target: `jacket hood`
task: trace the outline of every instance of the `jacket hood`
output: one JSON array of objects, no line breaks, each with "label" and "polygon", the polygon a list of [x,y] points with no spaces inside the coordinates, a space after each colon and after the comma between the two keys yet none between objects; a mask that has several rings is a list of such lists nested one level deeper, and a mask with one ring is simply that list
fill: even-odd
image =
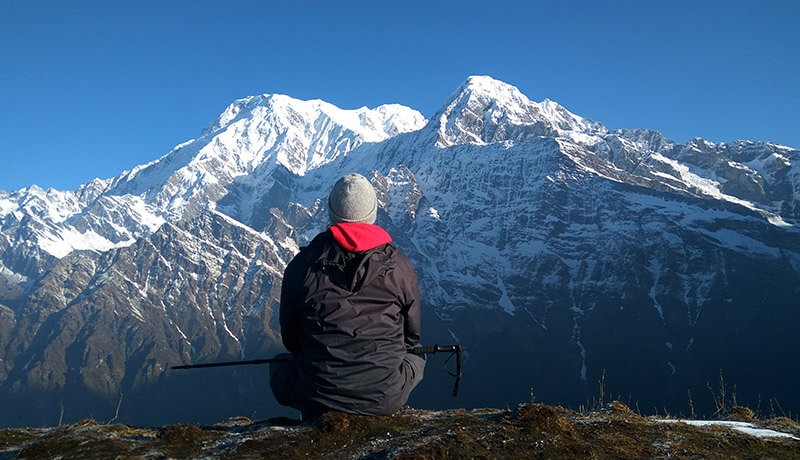
[{"label": "jacket hood", "polygon": [[363,252],[391,242],[392,238],[385,230],[377,225],[359,222],[348,223],[342,222],[333,225],[329,228],[334,239],[342,248],[350,252]]}]

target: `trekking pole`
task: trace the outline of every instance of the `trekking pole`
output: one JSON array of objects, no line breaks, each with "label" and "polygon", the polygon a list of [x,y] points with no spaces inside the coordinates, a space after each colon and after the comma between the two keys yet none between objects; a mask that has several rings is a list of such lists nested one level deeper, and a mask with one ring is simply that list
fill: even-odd
[{"label": "trekking pole", "polygon": [[[454,373],[445,368],[449,375],[455,377],[455,381],[453,391],[453,397],[457,396],[462,373],[461,347],[458,343],[454,345],[445,345],[419,346],[411,349],[410,352],[417,355],[422,355],[446,352],[452,353],[445,362],[445,366],[454,354],[456,358],[456,372]],[[236,361],[216,362],[187,365],[172,366],[171,369],[176,370],[219,367],[268,364],[278,362],[286,361],[292,359],[289,355],[285,357]]]},{"label": "trekking pole", "polygon": [[250,365],[268,364],[276,362],[286,361],[291,358],[285,357],[287,358],[278,358],[258,359],[239,361],[217,362],[189,365],[172,366],[171,369],[191,369],[200,368],[223,367],[229,366]]},{"label": "trekking pole", "polygon": [[453,397],[457,396],[462,373],[461,347],[459,343],[453,345],[443,345],[423,346],[419,346],[411,349],[410,352],[417,355],[433,354],[441,352],[450,352],[451,354],[444,363],[446,364],[455,354],[456,360],[456,372],[453,373],[445,367],[445,369],[449,375],[455,377],[455,380],[453,390]]}]

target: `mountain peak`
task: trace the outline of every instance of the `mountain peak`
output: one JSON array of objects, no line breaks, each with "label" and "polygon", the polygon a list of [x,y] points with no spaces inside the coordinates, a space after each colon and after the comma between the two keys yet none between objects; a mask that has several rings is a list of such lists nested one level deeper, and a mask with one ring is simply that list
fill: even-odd
[{"label": "mountain peak", "polygon": [[462,93],[467,92],[475,94],[480,94],[500,99],[524,101],[530,102],[526,96],[520,92],[518,88],[505,82],[493,78],[489,76],[470,76],[459,88],[456,93]]},{"label": "mountain peak", "polygon": [[433,117],[434,127],[438,132],[437,146],[442,147],[468,143],[479,145],[502,142],[519,143],[531,137],[542,136],[556,136],[571,132],[580,132],[590,134],[606,130],[602,125],[583,118],[570,112],[562,106],[548,99],[540,103],[533,102],[516,87],[488,76],[470,76],[451,96],[440,111]]}]

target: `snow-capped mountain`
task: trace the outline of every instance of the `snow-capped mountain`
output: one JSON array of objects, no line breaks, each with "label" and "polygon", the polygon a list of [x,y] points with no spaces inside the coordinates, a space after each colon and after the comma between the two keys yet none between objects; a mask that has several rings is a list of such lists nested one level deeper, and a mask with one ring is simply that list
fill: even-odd
[{"label": "snow-capped mountain", "polygon": [[796,300],[800,290],[800,151],[768,143],[747,141],[713,144],[698,138],[680,145],[651,130],[614,130],[574,114],[552,101],[532,102],[514,86],[486,77],[469,77],[428,121],[414,110],[396,105],[346,111],[321,101],[301,101],[277,94],[236,100],[194,140],[183,143],[159,159],[108,180],[97,180],[70,192],[30,188],[0,195],[0,397],[9,409],[1,423],[53,423],[61,408],[67,418],[114,416],[150,423],[173,419],[210,420],[259,408],[273,414],[277,410],[266,389],[265,371],[240,370],[191,375],[167,371],[169,364],[258,357],[281,351],[276,315],[282,270],[297,250],[327,225],[323,201],[336,178],[353,170],[369,176],[377,190],[381,207],[378,220],[413,261],[420,277],[424,299],[426,343],[460,341],[468,352],[461,400],[449,400],[447,375],[432,364],[411,403],[438,407],[513,404],[536,396],[549,402],[580,404],[595,392],[602,375],[606,389],[637,402],[680,410],[689,388],[699,394],[723,371],[727,381],[738,385],[739,397],[777,398],[784,407],[800,407],[791,385],[800,348],[793,338],[800,321]]},{"label": "snow-capped mountain", "polygon": [[201,138],[178,146],[171,152],[157,161],[135,169],[116,180],[111,193],[141,196],[160,209],[178,215],[185,213],[192,215],[225,197],[232,183],[239,177],[252,187],[259,188],[263,179],[280,165],[294,175],[303,176],[308,171],[331,162],[363,144],[383,141],[399,133],[417,130],[427,121],[417,112],[399,105],[386,105],[373,109],[343,110],[322,101],[303,101],[280,95],[265,95],[238,100],[226,109],[220,117],[205,130]]},{"label": "snow-capped mountain", "polygon": [[37,222],[28,224],[37,228],[26,234],[26,241],[34,242],[47,253],[59,258],[80,249],[102,251],[130,245],[138,238],[151,233],[169,218],[193,215],[216,204],[235,180],[244,177],[257,188],[262,177],[281,165],[297,176],[334,160],[362,144],[380,142],[399,133],[420,129],[426,121],[418,112],[399,105],[385,105],[373,109],[343,110],[322,101],[303,101],[280,95],[263,95],[239,100],[230,105],[204,132],[200,138],[181,144],[160,159],[126,172],[112,180],[97,180],[81,187],[75,192],[51,190],[46,191],[34,186],[10,194],[0,192],[0,218],[5,222],[21,221],[29,217]]},{"label": "snow-capped mountain", "polygon": [[541,103],[532,102],[515,87],[486,77],[472,76],[454,94],[446,105],[433,118],[435,122],[434,126],[438,136],[435,144],[440,148],[463,144],[484,145],[501,142],[510,143],[519,143],[535,136],[563,136],[589,140],[600,140],[593,136],[605,134],[606,130],[600,123],[593,122],[573,114],[555,102],[546,100]]}]

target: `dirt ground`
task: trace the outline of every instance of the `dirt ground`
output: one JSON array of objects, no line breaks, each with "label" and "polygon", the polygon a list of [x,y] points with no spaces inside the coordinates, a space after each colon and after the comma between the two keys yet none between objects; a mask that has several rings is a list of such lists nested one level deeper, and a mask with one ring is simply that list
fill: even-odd
[{"label": "dirt ground", "polygon": [[791,419],[745,420],[757,427],[772,429],[795,437],[758,437],[723,426],[698,427],[679,422],[667,423],[638,415],[616,400],[600,410],[583,414],[555,406],[528,404],[511,411],[497,409],[430,411],[407,408],[391,416],[372,417],[330,413],[310,422],[260,421],[238,418],[210,426],[174,425],[157,428],[134,427],[120,424],[101,424],[88,419],[66,427],[0,429],[0,460],[16,458],[111,459],[219,458],[332,459],[504,459],[527,458],[558,459],[751,459],[800,459],[800,425]]}]

